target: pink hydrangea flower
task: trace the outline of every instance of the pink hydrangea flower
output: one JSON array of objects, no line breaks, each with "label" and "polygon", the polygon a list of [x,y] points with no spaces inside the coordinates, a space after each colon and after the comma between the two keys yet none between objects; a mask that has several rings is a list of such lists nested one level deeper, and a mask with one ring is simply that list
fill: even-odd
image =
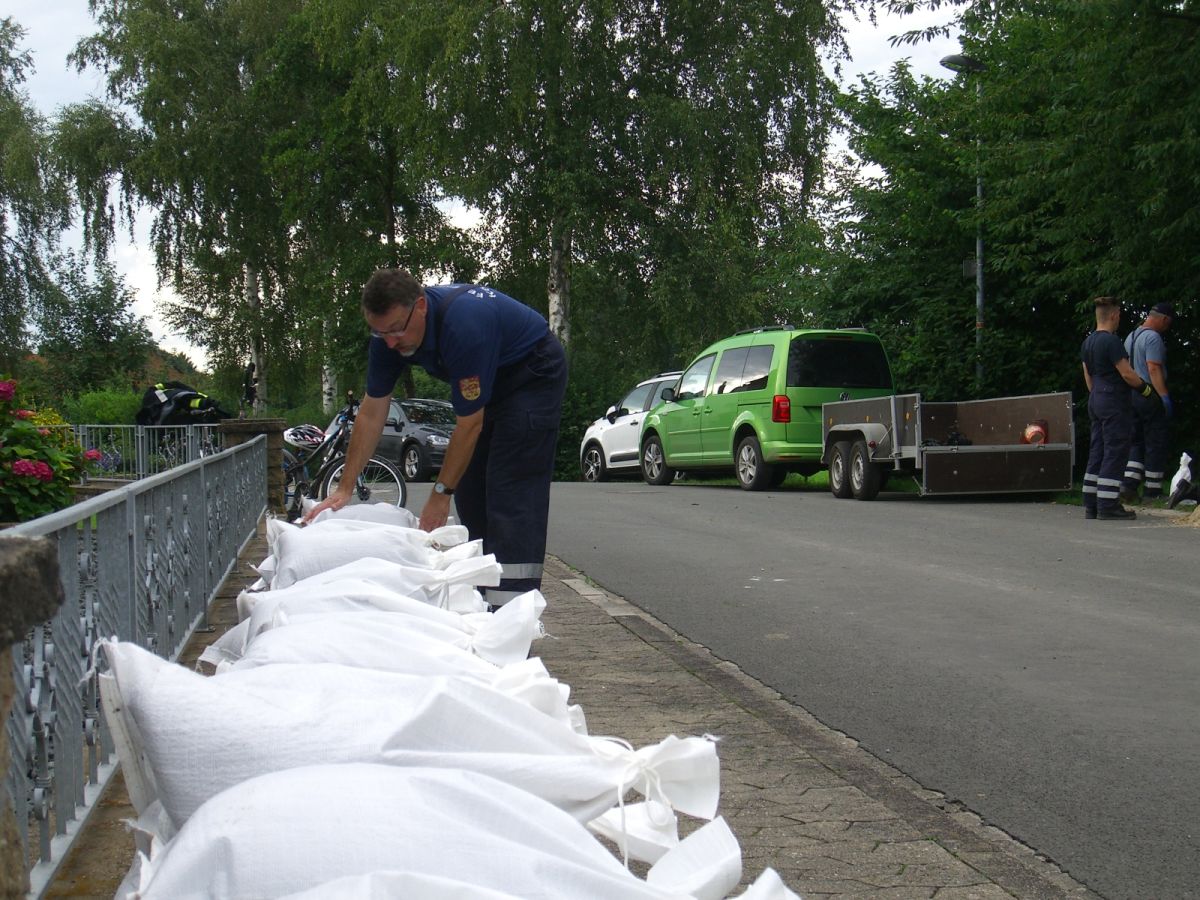
[{"label": "pink hydrangea flower", "polygon": [[52,468],[43,461],[17,460],[12,465],[12,470],[15,475],[27,477],[32,477],[44,482],[49,482],[53,480],[54,474]]},{"label": "pink hydrangea flower", "polygon": [[18,409],[13,412],[14,416],[21,419],[28,419],[34,416],[35,414],[32,410],[26,409]]},{"label": "pink hydrangea flower", "polygon": [[37,430],[39,435],[44,436],[49,436],[51,432],[49,428],[39,427]]},{"label": "pink hydrangea flower", "polygon": [[8,402],[12,400],[15,394],[16,383],[11,380],[0,381],[0,401]]},{"label": "pink hydrangea flower", "polygon": [[102,460],[102,453],[98,449],[92,448],[85,451],[83,455],[84,460],[91,462],[96,462]]}]

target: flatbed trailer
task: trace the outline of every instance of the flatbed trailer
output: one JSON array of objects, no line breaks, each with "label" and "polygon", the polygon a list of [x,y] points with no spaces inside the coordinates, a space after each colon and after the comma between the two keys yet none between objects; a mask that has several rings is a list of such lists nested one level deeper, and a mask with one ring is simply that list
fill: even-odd
[{"label": "flatbed trailer", "polygon": [[823,463],[829,467],[830,489],[838,498],[874,499],[887,478],[910,474],[918,483],[921,495],[950,495],[1053,492],[1071,489],[1075,449],[1072,394],[1058,393],[954,402],[925,402],[918,393],[822,404]]}]

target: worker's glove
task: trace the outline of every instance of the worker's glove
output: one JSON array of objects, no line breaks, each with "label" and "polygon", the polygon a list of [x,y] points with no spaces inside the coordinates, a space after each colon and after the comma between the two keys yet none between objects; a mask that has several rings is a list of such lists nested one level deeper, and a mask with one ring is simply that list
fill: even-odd
[{"label": "worker's glove", "polygon": [[1174,413],[1174,405],[1169,395],[1159,395],[1164,408],[1165,415],[1168,420],[1172,418]]}]

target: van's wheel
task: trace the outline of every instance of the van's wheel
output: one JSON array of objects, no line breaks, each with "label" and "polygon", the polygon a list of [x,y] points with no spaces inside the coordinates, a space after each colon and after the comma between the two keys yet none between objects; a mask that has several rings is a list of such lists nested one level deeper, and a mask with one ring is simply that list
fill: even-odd
[{"label": "van's wheel", "polygon": [[881,487],[881,474],[879,468],[871,459],[869,449],[864,440],[859,440],[854,442],[851,452],[849,478],[851,492],[856,500],[873,500],[878,494]]},{"label": "van's wheel", "polygon": [[736,476],[739,484],[744,490],[755,491],[764,490],[770,485],[773,467],[764,461],[760,445],[755,435],[748,435],[739,443],[735,457]]},{"label": "van's wheel", "polygon": [[660,438],[653,434],[648,437],[643,445],[641,459],[641,464],[643,479],[648,484],[659,486],[668,485],[674,480],[675,470],[667,465]]},{"label": "van's wheel", "polygon": [[851,443],[847,441],[838,441],[833,444],[830,456],[829,469],[829,485],[832,495],[839,499],[848,499],[851,495],[851,490],[849,476],[851,449]]}]

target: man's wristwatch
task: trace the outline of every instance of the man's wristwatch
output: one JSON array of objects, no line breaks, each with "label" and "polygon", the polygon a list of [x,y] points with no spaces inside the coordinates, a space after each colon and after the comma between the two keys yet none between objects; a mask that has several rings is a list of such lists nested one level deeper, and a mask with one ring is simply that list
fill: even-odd
[{"label": "man's wristwatch", "polygon": [[440,481],[437,481],[434,486],[434,492],[441,495],[450,496],[454,495],[454,489],[448,487]]},{"label": "man's wristwatch", "polygon": [[1149,398],[1153,392],[1152,385],[1146,382],[1143,382],[1140,392],[1143,397]]}]

